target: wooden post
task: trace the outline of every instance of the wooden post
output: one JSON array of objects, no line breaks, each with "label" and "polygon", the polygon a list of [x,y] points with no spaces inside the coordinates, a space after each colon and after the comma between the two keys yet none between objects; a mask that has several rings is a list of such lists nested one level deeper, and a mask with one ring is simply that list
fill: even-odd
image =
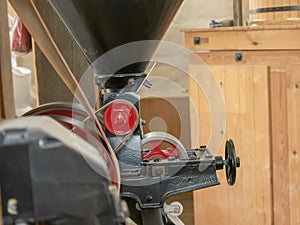
[{"label": "wooden post", "polygon": [[233,0],[233,5],[234,21],[234,26],[243,26],[243,21],[242,4],[242,0]]},{"label": "wooden post", "polygon": [[3,225],[3,219],[2,206],[1,192],[1,185],[0,188],[0,225]]},{"label": "wooden post", "polygon": [[7,0],[1,0],[0,3],[0,59],[1,63],[0,64],[0,92],[1,114],[1,118],[14,118],[15,116],[14,98],[13,93],[13,83],[12,79],[11,60],[10,50],[9,33],[8,25]]}]

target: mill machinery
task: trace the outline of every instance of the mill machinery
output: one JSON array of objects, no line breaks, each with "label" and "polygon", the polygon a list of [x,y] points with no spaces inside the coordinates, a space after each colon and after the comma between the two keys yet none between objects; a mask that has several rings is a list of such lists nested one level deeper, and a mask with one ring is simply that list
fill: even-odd
[{"label": "mill machinery", "polygon": [[98,87],[97,101],[101,104],[92,117],[86,107],[77,102],[65,103],[52,103],[40,106],[28,112],[20,118],[2,122],[0,126],[0,181],[3,217],[4,225],[23,224],[74,225],[118,225],[128,223],[129,216],[134,223],[144,225],[182,224],[175,215],[181,211],[180,204],[167,205],[166,201],[169,197],[182,193],[218,185],[217,171],[225,168],[228,184],[234,185],[236,178],[236,171],[240,164],[240,159],[236,155],[233,140],[226,141],[225,158],[213,155],[211,150],[204,146],[189,150],[174,136],[161,132],[143,133],[144,122],[140,115],[140,100],[139,91],[143,85],[147,85],[148,75],[145,71],[157,47],[156,42],[146,44],[136,52],[125,52],[125,55],[143,59],[116,69],[117,59],[107,53],[125,44],[151,40],[161,40],[179,8],[184,0],[49,0],[48,7],[54,10],[82,51],[91,66],[93,81]]}]

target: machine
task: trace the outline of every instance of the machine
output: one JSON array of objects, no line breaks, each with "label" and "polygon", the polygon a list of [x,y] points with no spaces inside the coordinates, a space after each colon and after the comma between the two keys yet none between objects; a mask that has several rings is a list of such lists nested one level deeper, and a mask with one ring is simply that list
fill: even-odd
[{"label": "machine", "polygon": [[128,216],[137,224],[145,225],[162,224],[181,224],[175,215],[181,210],[179,205],[165,205],[166,198],[181,193],[206,188],[219,184],[216,171],[225,168],[228,184],[234,185],[236,178],[236,170],[240,165],[240,160],[236,155],[233,140],[226,141],[225,158],[215,156],[204,146],[194,149],[186,149],[178,139],[169,134],[159,132],[143,133],[143,121],[140,115],[140,98],[138,92],[143,85],[147,84],[147,76],[145,70],[157,46],[153,44],[144,46],[138,57],[146,60],[128,65],[117,70],[113,66],[116,59],[107,57],[104,64],[97,61],[104,54],[119,46],[136,41],[151,40],[160,40],[164,34],[183,1],[181,0],[49,0],[49,7],[53,8],[75,40],[90,63],[95,75],[94,80],[99,89],[99,100],[101,107],[95,112],[97,119],[105,133],[104,136],[95,129],[95,122],[80,104],[52,103],[38,107],[27,113],[22,118],[4,123],[0,127],[0,179],[4,225],[44,222],[53,225],[71,225],[125,224]]}]

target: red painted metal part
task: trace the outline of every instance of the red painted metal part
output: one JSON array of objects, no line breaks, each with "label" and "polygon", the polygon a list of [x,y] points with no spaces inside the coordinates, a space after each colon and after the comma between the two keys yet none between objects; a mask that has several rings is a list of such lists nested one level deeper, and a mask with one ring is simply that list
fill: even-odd
[{"label": "red painted metal part", "polygon": [[[117,181],[117,172],[108,151],[105,148],[96,132],[92,133],[93,132],[87,130],[85,126],[81,126],[83,121],[86,123],[94,124],[91,119],[87,120],[88,114],[78,107],[74,107],[69,105],[57,104],[50,104],[44,106],[38,107],[27,113],[23,116],[42,115],[49,116],[51,117],[64,126],[95,147],[98,151],[101,157],[106,161],[109,171],[109,178],[113,181]],[[112,182],[113,184],[117,185],[116,183]]]},{"label": "red painted metal part", "polygon": [[116,101],[110,104],[107,108],[104,113],[104,124],[107,130],[111,133],[117,135],[125,135],[131,132],[135,129],[138,122],[139,116],[135,107],[135,106],[128,102],[121,100],[123,101]]},{"label": "red painted metal part", "polygon": [[176,146],[170,143],[168,143],[168,147],[166,148],[162,148],[162,145],[166,143],[163,141],[158,140],[154,140],[150,142],[149,142],[143,146],[143,149],[147,149],[146,151],[144,150],[142,154],[142,158],[143,160],[148,159],[148,160],[161,159],[177,158],[181,158],[183,157],[181,154],[181,153]]}]

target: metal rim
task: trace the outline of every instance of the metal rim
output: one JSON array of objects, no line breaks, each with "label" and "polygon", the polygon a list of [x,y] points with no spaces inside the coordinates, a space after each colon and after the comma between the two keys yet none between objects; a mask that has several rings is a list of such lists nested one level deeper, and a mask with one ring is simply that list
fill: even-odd
[{"label": "metal rim", "polygon": [[96,132],[92,132],[91,129],[86,128],[94,125],[93,121],[89,118],[87,113],[83,109],[80,105],[67,103],[57,102],[59,103],[52,103],[39,106],[24,114],[23,116],[36,116],[43,115],[48,116],[52,118],[79,136],[86,141],[94,146],[98,151],[101,156],[107,164],[109,171],[109,177],[113,184],[118,185],[113,181],[117,181],[117,173],[116,168],[113,163],[113,161],[110,155],[102,143],[99,139],[99,137]]},{"label": "metal rim", "polygon": [[290,6],[282,6],[268,7],[262,8],[250,9],[249,12],[251,14],[264,13],[275,12],[292,11],[296,11],[300,10],[300,5],[292,5]]},{"label": "metal rim", "polygon": [[[119,99],[108,103],[105,109],[104,115],[103,116],[104,124],[107,130],[111,133],[117,135],[126,135],[132,132],[137,128],[139,121],[139,115],[137,110],[135,106],[130,102],[122,99]],[[133,118],[133,124],[132,121],[130,121],[128,122],[128,126],[126,130],[123,126],[123,128],[119,130],[111,123],[111,119],[108,114],[113,112],[112,111],[113,107],[119,104],[123,105],[123,107],[127,108],[130,112],[127,119],[129,120]],[[132,118],[128,118],[131,117],[133,117]]]},{"label": "metal rim", "polygon": [[[182,144],[177,138],[170,134],[163,132],[149,132],[151,133],[147,133],[142,140],[142,148],[146,146],[147,144],[157,142],[164,142],[169,144],[175,148],[178,154],[178,158],[183,159],[187,159],[188,157],[186,150]],[[143,154],[142,158],[145,159],[152,159],[148,157],[150,156],[150,154],[150,152],[148,153]],[[149,149],[150,151],[152,150],[150,149]]]}]

